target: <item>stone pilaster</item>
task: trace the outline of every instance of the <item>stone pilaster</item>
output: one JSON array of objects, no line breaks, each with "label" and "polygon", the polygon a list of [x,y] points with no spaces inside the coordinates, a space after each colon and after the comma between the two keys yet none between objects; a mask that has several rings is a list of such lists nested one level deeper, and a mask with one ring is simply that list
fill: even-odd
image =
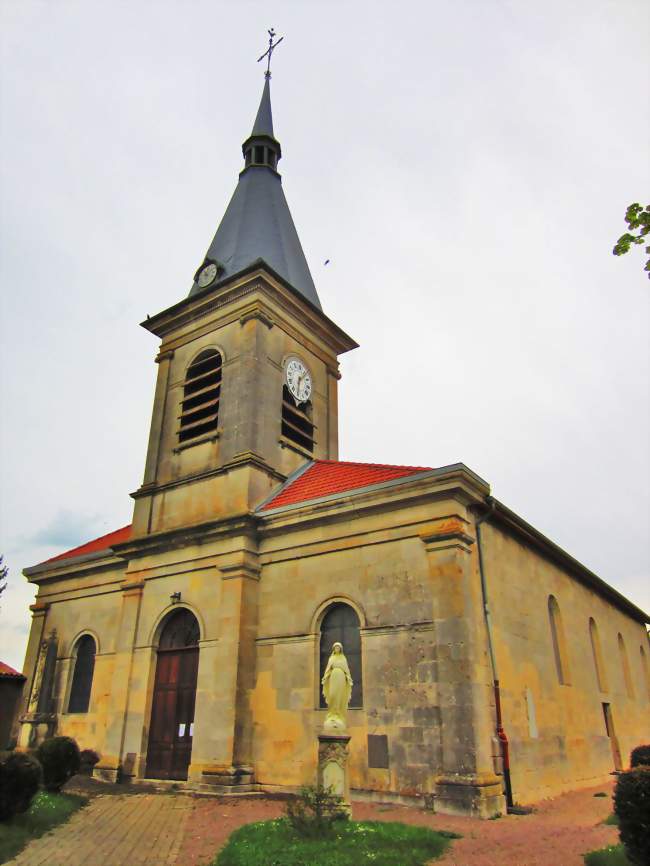
[{"label": "stone pilaster", "polygon": [[24,671],[28,679],[23,698],[23,711],[19,718],[18,749],[23,750],[33,748],[53,731],[55,717],[50,713],[39,712],[39,701],[42,689],[49,644],[45,637],[45,632],[49,603],[38,601],[29,607],[32,612],[32,625],[28,642],[24,667]]},{"label": "stone pilaster", "polygon": [[[158,370],[149,438],[143,483],[139,493],[145,494],[148,489],[154,490],[157,480],[164,421],[169,391],[171,364],[174,354],[173,349],[159,354],[156,359]],[[133,536],[142,535],[150,532],[150,515],[152,504],[151,496],[144,495],[138,497],[135,504],[133,522]]]},{"label": "stone pilaster", "polygon": [[467,532],[468,523],[460,517],[445,521],[422,537],[428,557],[433,600],[433,616],[437,646],[439,703],[441,715],[442,765],[433,785],[435,811],[451,814],[471,814],[483,818],[506,811],[501,781],[495,774],[492,753],[492,742],[494,727],[491,694],[491,682],[481,604],[480,582],[472,548],[474,540]]},{"label": "stone pilaster", "polygon": [[122,607],[115,642],[115,655],[111,689],[111,700],[107,720],[104,753],[93,771],[93,776],[109,781],[118,781],[122,763],[125,729],[129,707],[129,701],[134,649],[144,586],[144,580],[132,579],[121,583],[122,597]]},{"label": "stone pilaster", "polygon": [[199,658],[197,693],[202,696],[196,705],[194,738],[189,776],[190,780],[209,784],[224,792],[250,784],[253,780],[252,753],[252,717],[250,707],[250,695],[254,685],[258,595],[260,568],[255,554],[242,550],[220,566],[222,589],[217,641],[210,646],[202,647]]}]

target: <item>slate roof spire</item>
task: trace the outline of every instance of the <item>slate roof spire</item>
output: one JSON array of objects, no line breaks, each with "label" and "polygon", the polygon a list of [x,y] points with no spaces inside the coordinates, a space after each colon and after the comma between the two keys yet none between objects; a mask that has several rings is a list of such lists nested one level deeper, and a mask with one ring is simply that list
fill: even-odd
[{"label": "slate roof spire", "polygon": [[[251,134],[243,143],[244,167],[240,174],[237,186],[205,257],[205,263],[215,262],[219,270],[211,286],[217,285],[258,263],[264,263],[291,286],[298,293],[319,309],[321,305],[282,187],[281,177],[276,167],[282,155],[280,142],[274,137],[270,90],[270,72],[265,77],[263,92]],[[203,265],[198,271],[189,295],[204,290],[196,281]]]}]

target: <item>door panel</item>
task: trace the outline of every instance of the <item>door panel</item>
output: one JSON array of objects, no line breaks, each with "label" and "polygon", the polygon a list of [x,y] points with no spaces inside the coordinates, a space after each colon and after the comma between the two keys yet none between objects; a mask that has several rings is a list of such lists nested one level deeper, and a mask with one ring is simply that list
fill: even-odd
[{"label": "door panel", "polygon": [[185,780],[191,757],[196,684],[198,665],[198,647],[158,651],[147,759],[146,775],[150,778]]}]

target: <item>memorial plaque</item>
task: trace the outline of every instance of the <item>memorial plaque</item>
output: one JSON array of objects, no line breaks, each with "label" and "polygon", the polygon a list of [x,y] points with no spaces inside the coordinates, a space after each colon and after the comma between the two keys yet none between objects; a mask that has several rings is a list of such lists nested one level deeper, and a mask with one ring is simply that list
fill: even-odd
[{"label": "memorial plaque", "polygon": [[389,769],[388,741],[387,735],[368,735],[368,767],[372,768]]}]

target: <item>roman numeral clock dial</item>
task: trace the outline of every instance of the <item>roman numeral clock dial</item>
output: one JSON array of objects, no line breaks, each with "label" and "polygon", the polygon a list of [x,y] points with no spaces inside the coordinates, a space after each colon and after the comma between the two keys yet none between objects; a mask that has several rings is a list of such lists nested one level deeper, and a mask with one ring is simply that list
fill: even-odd
[{"label": "roman numeral clock dial", "polygon": [[296,358],[291,358],[288,362],[286,366],[285,378],[287,387],[297,405],[308,401],[312,392],[312,382],[311,375],[303,362]]}]

